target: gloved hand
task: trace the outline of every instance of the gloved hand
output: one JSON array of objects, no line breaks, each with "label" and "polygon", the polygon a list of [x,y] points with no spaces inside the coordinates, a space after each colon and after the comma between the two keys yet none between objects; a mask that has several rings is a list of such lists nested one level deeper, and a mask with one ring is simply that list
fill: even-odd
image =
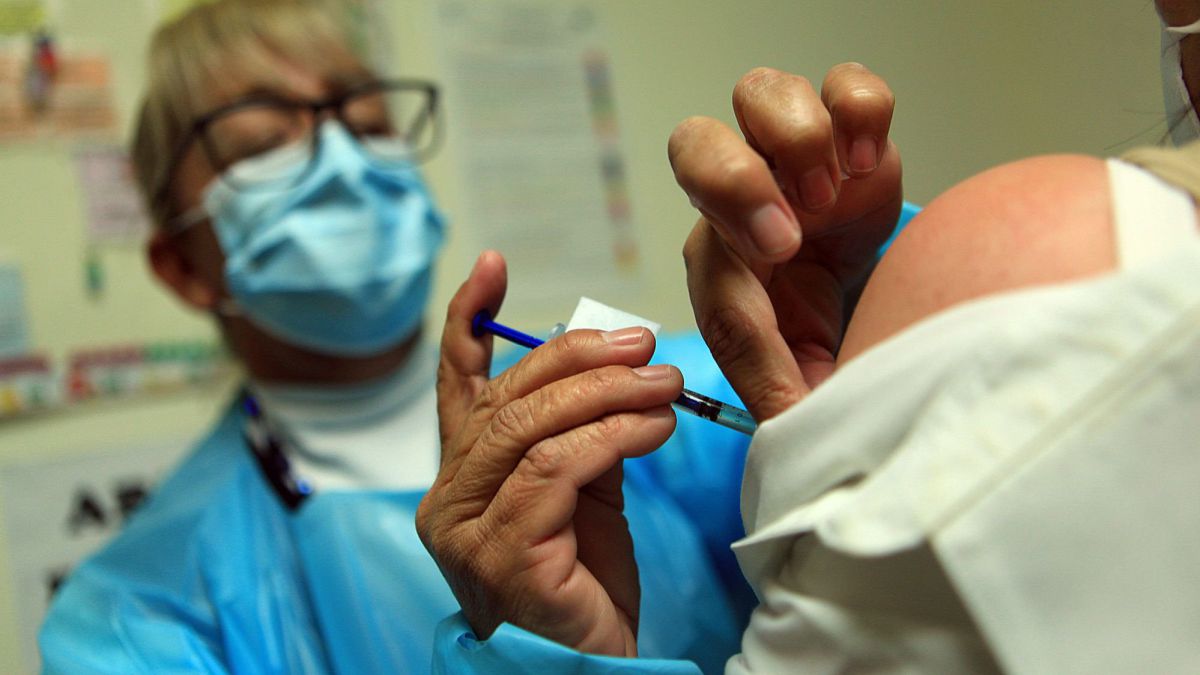
[{"label": "gloved hand", "polygon": [[673,366],[646,366],[654,350],[654,335],[642,327],[609,332],[573,330],[539,347],[490,382],[491,336],[473,337],[472,319],[481,308],[497,314],[507,286],[503,257],[486,251],[449,305],[442,342],[438,381],[438,400],[442,453],[439,475],[417,510],[417,530],[447,579],[478,639],[485,639],[504,621],[585,652],[635,657],[640,593],[630,534],[622,512],[621,459],[646,454],[666,441],[676,426],[670,404],[682,391],[682,375]]},{"label": "gloved hand", "polygon": [[832,373],[849,312],[874,263],[877,250],[893,230],[902,202],[900,153],[888,137],[894,104],[893,94],[883,80],[859,64],[847,62],[828,71],[819,95],[805,78],[766,68],[754,69],[737,83],[732,98],[741,135],[714,119],[693,116],[676,127],[669,141],[669,155],[677,181],[703,215],[684,245],[689,290],[697,323],[718,364],[754,417],[761,422],[792,406]]}]

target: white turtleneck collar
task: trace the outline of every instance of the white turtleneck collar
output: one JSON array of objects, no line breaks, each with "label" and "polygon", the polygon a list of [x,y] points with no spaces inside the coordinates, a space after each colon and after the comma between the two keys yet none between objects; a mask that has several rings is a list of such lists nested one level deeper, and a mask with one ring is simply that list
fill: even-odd
[{"label": "white turtleneck collar", "polygon": [[272,427],[283,436],[282,442],[294,473],[312,485],[316,491],[384,489],[391,490],[424,490],[431,484],[438,468],[439,454],[435,389],[437,354],[433,346],[422,342],[414,349],[411,357],[395,372],[378,379],[350,386],[325,387],[270,385],[253,381],[248,385]]}]

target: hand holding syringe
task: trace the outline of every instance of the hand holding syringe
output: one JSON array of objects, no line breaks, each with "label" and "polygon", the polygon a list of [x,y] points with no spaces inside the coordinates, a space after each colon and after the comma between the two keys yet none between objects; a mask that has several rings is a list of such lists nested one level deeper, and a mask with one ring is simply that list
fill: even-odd
[{"label": "hand holding syringe", "polygon": [[[682,394],[673,402],[677,408],[702,418],[752,436],[757,425],[749,413],[745,410],[683,388]],[[487,332],[530,349],[540,346],[544,341],[494,321],[487,310],[481,310],[476,314],[472,323],[473,335],[480,336]]]}]

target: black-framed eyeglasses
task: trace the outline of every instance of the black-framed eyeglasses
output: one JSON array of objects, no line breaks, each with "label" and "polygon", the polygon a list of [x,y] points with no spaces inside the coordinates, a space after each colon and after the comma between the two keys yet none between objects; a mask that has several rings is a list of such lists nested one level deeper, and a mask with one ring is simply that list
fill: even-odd
[{"label": "black-framed eyeglasses", "polygon": [[423,162],[435,152],[440,141],[440,130],[437,117],[438,89],[433,82],[415,79],[387,79],[367,82],[320,101],[304,101],[266,92],[255,92],[203,115],[194,122],[172,155],[164,182],[156,194],[156,200],[164,200],[173,173],[194,141],[200,143],[213,170],[235,190],[287,187],[304,175],[318,152],[320,121],[328,115],[342,124],[360,143],[369,157],[382,162]]}]

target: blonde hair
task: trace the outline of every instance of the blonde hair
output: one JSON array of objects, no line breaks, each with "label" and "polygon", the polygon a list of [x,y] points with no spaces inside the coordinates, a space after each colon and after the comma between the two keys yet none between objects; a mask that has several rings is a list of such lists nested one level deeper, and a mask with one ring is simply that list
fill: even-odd
[{"label": "blonde hair", "polygon": [[161,27],[152,39],[148,55],[147,84],[131,143],[131,156],[135,176],[154,223],[163,227],[175,210],[168,183],[178,149],[197,118],[230,99],[230,87],[249,81],[269,86],[280,82],[278,65],[280,58],[333,84],[370,76],[363,59],[353,52],[346,27],[337,20],[345,13],[334,11],[337,3],[330,0],[217,0],[197,5],[177,19]]}]

